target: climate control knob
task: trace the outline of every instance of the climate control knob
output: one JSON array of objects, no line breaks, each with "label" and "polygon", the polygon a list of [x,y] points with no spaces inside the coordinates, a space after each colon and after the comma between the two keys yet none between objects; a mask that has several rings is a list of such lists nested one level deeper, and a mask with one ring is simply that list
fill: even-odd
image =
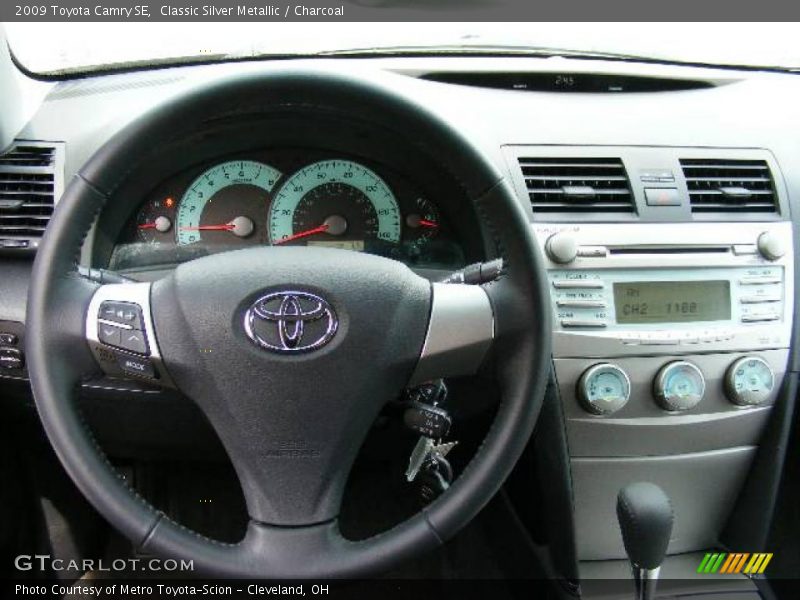
[{"label": "climate control knob", "polygon": [[754,356],[745,356],[735,361],[728,369],[725,376],[725,389],[728,400],[740,406],[752,406],[760,404],[767,400],[774,389],[775,379],[773,370],[765,360]]},{"label": "climate control knob", "polygon": [[703,398],[705,391],[705,380],[700,368],[688,361],[675,361],[664,366],[657,374],[654,383],[654,394],[659,405],[667,411],[681,411],[688,410],[696,406]]},{"label": "climate control knob", "polygon": [[560,264],[566,264],[575,260],[578,253],[578,244],[574,237],[566,233],[557,233],[550,236],[547,240],[545,246],[546,253],[551,260]]},{"label": "climate control knob", "polygon": [[608,415],[618,411],[628,402],[630,395],[630,381],[628,376],[622,368],[610,363],[599,363],[586,370],[582,375],[578,383],[578,397],[584,409],[595,415]]}]

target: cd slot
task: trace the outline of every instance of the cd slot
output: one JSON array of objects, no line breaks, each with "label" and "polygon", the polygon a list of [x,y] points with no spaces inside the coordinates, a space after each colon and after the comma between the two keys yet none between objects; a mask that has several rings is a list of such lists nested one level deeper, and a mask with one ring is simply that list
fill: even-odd
[{"label": "cd slot", "polygon": [[608,251],[610,255],[642,255],[646,254],[661,255],[694,254],[727,254],[731,252],[731,246],[693,246],[683,245],[681,246],[631,246],[611,248]]}]

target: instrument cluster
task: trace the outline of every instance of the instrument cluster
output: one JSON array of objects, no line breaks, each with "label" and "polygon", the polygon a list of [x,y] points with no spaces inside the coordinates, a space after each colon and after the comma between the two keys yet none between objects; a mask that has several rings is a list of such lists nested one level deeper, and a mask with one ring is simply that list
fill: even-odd
[{"label": "instrument cluster", "polygon": [[288,151],[267,156],[238,156],[209,163],[170,178],[151,192],[126,225],[111,257],[111,267],[120,270],[182,262],[211,253],[255,245],[288,245],[329,247],[382,255],[415,266],[437,268],[456,268],[465,265],[464,251],[436,199],[400,175],[360,159],[294,154]]}]

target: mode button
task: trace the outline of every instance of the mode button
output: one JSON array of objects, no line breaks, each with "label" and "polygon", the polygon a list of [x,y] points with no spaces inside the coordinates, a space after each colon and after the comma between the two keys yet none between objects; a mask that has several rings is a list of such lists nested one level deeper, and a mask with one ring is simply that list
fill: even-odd
[{"label": "mode button", "polygon": [[120,368],[125,372],[129,374],[136,375],[153,379],[155,376],[155,371],[153,366],[149,359],[124,356],[119,356],[117,361]]}]

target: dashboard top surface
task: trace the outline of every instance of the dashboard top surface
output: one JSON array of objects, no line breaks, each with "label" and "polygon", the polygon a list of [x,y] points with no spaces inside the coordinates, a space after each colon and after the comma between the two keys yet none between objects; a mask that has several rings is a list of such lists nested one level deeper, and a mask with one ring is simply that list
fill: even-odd
[{"label": "dashboard top surface", "polygon": [[[800,79],[795,75],[680,66],[558,59],[467,57],[401,57],[367,59],[305,59],[200,65],[105,75],[58,82],[29,82],[33,96],[43,100],[18,138],[66,142],[65,181],[115,132],[154,106],[209,80],[246,73],[301,70],[310,73],[332,72],[363,80],[411,99],[472,140],[496,165],[499,172],[514,182],[519,166],[509,158],[508,148],[532,146],[556,149],[605,147],[652,148],[661,147],[763,149],[773,156],[792,209],[800,184],[800,157],[795,148],[800,119],[793,102],[800,94]],[[643,93],[565,93],[499,90],[428,81],[419,78],[441,72],[464,72],[616,74],[702,81],[712,87],[683,91]],[[93,262],[93,249],[109,241],[91,234],[82,261]],[[130,234],[135,211],[116,224],[123,240]],[[392,178],[380,168],[392,165],[370,162],[370,156],[349,156],[376,168],[384,178]],[[327,149],[321,153],[311,153],[309,161],[348,155]],[[197,163],[195,173],[214,162],[212,154]],[[521,198],[524,211],[532,215],[527,198]],[[453,239],[463,242],[464,234],[456,232]],[[222,151],[219,162],[233,154]],[[414,182],[407,172],[399,175]],[[181,169],[174,176],[192,171]]]}]

